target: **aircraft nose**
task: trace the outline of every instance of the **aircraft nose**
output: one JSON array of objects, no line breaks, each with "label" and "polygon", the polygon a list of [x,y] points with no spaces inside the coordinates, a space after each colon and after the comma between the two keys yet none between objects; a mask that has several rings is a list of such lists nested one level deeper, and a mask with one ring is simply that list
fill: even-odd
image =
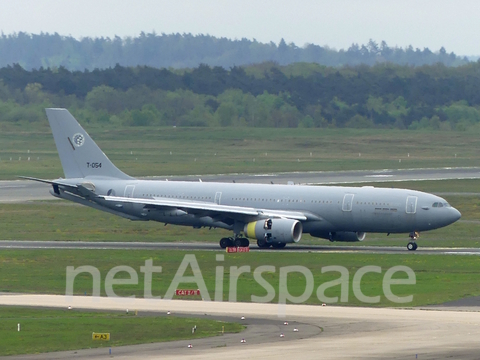
[{"label": "aircraft nose", "polygon": [[451,212],[450,216],[451,220],[451,223],[455,222],[461,218],[461,214],[456,208],[452,207],[451,206],[450,212]]}]

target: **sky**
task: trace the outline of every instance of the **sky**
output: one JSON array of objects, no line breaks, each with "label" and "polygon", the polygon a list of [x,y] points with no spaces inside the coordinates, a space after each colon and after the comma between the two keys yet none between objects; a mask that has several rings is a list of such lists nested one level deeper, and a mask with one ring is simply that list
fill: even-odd
[{"label": "sky", "polygon": [[384,39],[389,46],[428,48],[436,52],[443,46],[449,52],[453,51],[458,55],[480,55],[480,1],[476,0],[283,0],[91,0],[0,0],[0,30],[5,34],[24,32],[38,34],[42,32],[70,35],[76,38],[89,37],[138,36],[140,32],[205,34],[233,39],[255,39],[260,42],[279,42],[281,38],[300,46],[310,43],[337,49],[347,49],[352,43],[365,44],[371,39],[379,43]]}]

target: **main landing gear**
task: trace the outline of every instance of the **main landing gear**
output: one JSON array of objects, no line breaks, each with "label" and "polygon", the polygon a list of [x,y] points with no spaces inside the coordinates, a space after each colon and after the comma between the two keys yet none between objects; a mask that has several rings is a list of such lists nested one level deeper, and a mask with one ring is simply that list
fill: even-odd
[{"label": "main landing gear", "polygon": [[415,241],[419,237],[419,233],[417,232],[413,232],[409,234],[409,236],[412,240],[407,245],[407,249],[410,251],[414,251],[416,250],[418,246]]},{"label": "main landing gear", "polygon": [[250,242],[247,238],[237,237],[230,237],[228,238],[222,238],[220,241],[220,246],[223,250],[224,249],[228,247],[249,247]]},{"label": "main landing gear", "polygon": [[[230,237],[226,238],[222,238],[219,243],[221,248],[224,249],[228,247],[249,247],[250,243],[247,238],[239,237]],[[273,242],[268,242],[262,239],[263,240],[257,240],[257,244],[259,248],[266,249],[270,247],[277,249],[281,249],[285,247],[287,243]]]},{"label": "main landing gear", "polygon": [[285,247],[286,245],[286,243],[268,242],[266,240],[262,239],[263,240],[257,240],[257,246],[260,248],[265,249],[270,247],[271,246],[276,249],[280,249]]}]

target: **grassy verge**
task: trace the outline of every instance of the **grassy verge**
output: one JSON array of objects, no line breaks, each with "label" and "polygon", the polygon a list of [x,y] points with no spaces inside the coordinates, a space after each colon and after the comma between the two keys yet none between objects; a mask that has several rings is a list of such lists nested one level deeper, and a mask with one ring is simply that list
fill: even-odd
[{"label": "grassy verge", "polygon": [[[1,341],[0,356],[26,354],[32,354],[46,352],[117,346],[200,338],[221,335],[223,325],[227,333],[239,332],[244,328],[240,324],[201,319],[176,317],[152,316],[139,316],[108,312],[95,312],[24,308],[20,307],[0,307],[0,335]],[[111,341],[92,341],[92,332],[110,333]],[[197,325],[197,331],[192,335],[191,328]],[[21,324],[21,331],[17,332],[17,324]]]},{"label": "grassy verge", "polygon": [[[306,171],[433,167],[480,166],[480,139],[476,133],[449,132],[433,132],[366,129],[274,129],[240,128],[198,128],[136,127],[112,129],[86,125],[87,130],[102,149],[118,167],[132,176],[234,173],[240,172],[259,173],[278,171]],[[44,127],[28,130],[22,128],[5,130],[0,133],[0,179],[11,179],[18,175],[26,175],[47,178],[59,177],[63,175],[51,133],[45,120]]]},{"label": "grassy verge", "polygon": [[[382,273],[369,273],[363,276],[361,286],[363,293],[368,296],[380,295],[380,302],[372,306],[413,306],[437,304],[470,296],[480,295],[480,283],[478,279],[480,271],[480,263],[477,256],[443,255],[423,255],[412,253],[397,255],[350,253],[266,253],[226,254],[224,261],[216,261],[216,252],[152,251],[90,250],[3,250],[0,255],[0,273],[9,275],[1,277],[0,284],[0,291],[9,292],[65,294],[66,286],[66,266],[76,267],[90,265],[99,269],[101,277],[100,294],[105,295],[104,282],[107,274],[112,268],[122,265],[131,267],[139,276],[138,284],[130,285],[117,285],[112,288],[117,295],[143,297],[144,291],[144,279],[139,267],[145,266],[145,260],[152,259],[154,266],[162,266],[162,273],[153,273],[152,284],[152,295],[157,296],[164,296],[186,254],[194,255],[198,264],[210,296],[213,300],[215,292],[216,266],[224,266],[223,300],[234,300],[229,289],[234,282],[230,277],[236,271],[236,267],[247,266],[246,271],[238,277],[236,301],[252,301],[251,295],[262,297],[267,295],[267,290],[254,279],[253,273],[259,266],[268,265],[275,267],[275,272],[265,272],[261,275],[275,290],[275,295],[271,302],[278,302],[280,275],[280,267],[301,265],[313,274],[314,288],[305,303],[318,304],[326,301],[317,297],[317,288],[322,284],[339,278],[339,272],[322,273],[322,267],[336,265],[345,267],[349,273],[348,300],[339,304],[356,306],[370,305],[361,302],[353,292],[352,283],[354,274],[362,267],[371,265],[381,267]],[[407,304],[398,304],[391,301],[383,295],[382,281],[386,271],[390,268],[397,265],[409,266],[416,273],[416,285],[393,285],[392,290],[395,295],[402,296],[413,295],[413,301]],[[288,292],[294,296],[301,296],[306,291],[306,280],[302,274],[293,272],[287,276]],[[77,275],[74,285],[75,294],[92,294],[92,276],[87,273]],[[329,288],[324,292],[327,297],[341,296],[341,287],[337,285]],[[119,272],[114,278],[130,278],[127,272]],[[198,288],[196,283],[179,285],[182,288]],[[193,274],[191,266],[186,266],[185,277]],[[405,273],[397,273],[393,278],[406,278]]]}]

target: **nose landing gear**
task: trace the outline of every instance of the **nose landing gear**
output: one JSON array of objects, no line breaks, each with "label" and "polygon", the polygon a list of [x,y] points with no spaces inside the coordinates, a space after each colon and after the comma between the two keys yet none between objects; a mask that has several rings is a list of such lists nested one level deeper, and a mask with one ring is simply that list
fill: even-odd
[{"label": "nose landing gear", "polygon": [[419,237],[419,233],[417,232],[413,232],[409,234],[409,236],[412,240],[407,245],[407,249],[410,251],[414,251],[416,250],[418,246],[415,241]]},{"label": "nose landing gear", "polygon": [[418,245],[414,242],[410,242],[407,244],[407,248],[409,251],[413,251],[417,249]]}]

